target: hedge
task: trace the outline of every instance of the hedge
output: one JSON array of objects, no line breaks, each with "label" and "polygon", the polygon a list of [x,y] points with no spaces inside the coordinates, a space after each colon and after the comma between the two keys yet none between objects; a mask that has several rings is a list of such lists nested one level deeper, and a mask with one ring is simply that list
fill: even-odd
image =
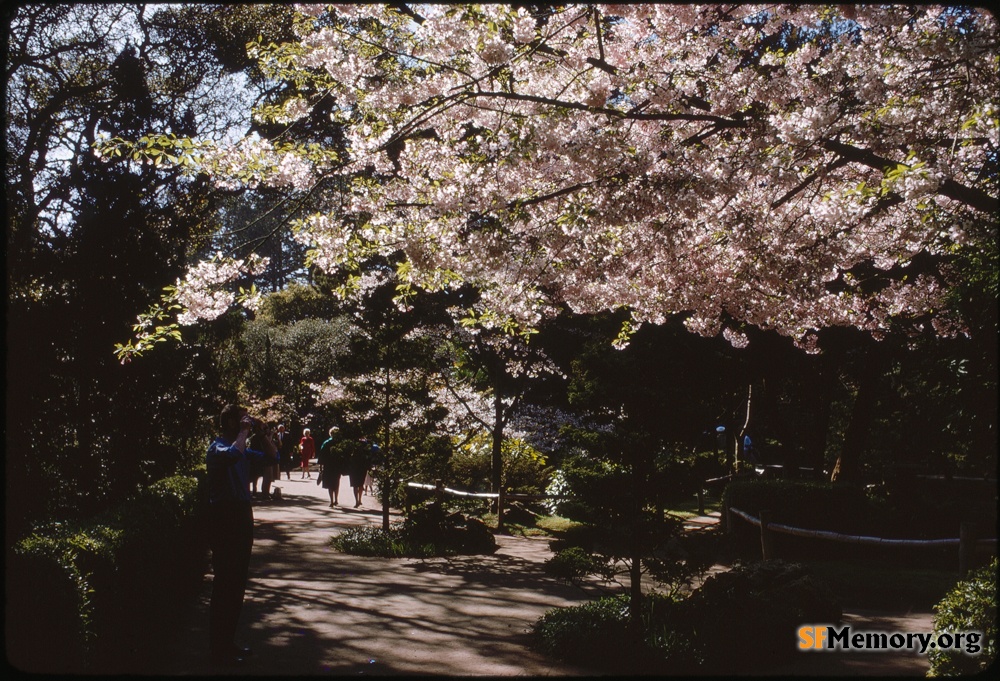
[{"label": "hedge", "polygon": [[650,593],[642,597],[639,631],[630,629],[629,595],[608,596],[585,604],[551,610],[536,622],[533,628],[534,643],[546,654],[615,675],[726,675],[760,673],[795,656],[794,633],[800,624],[839,621],[843,615],[839,601],[824,583],[812,575],[806,566],[782,561],[769,561],[742,565],[709,577],[702,586],[687,597]]},{"label": "hedge", "polygon": [[152,622],[163,622],[181,601],[178,596],[194,592],[206,569],[207,545],[198,519],[202,485],[197,478],[178,476],[160,480],[119,507],[84,521],[52,521],[39,526],[8,550],[7,573],[8,618],[7,622],[8,658],[21,671],[37,673],[119,673],[134,671],[142,658],[142,647],[153,642]]}]

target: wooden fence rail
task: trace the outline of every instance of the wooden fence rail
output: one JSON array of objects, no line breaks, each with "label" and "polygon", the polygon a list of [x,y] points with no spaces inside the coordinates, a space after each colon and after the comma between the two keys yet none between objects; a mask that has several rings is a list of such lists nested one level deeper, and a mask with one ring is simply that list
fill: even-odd
[{"label": "wooden fence rail", "polygon": [[[976,553],[985,547],[996,553],[997,538],[978,538],[973,523],[961,523],[959,538],[931,539],[922,540],[910,539],[895,539],[844,534],[830,531],[803,529],[770,521],[770,511],[761,510],[759,519],[737,508],[729,507],[728,513],[761,528],[762,555],[765,560],[773,558],[774,554],[772,533],[777,532],[801,537],[816,538],[840,542],[872,546],[895,547],[959,547],[959,572],[962,577],[966,575]],[[733,526],[730,520],[729,528]]]}]

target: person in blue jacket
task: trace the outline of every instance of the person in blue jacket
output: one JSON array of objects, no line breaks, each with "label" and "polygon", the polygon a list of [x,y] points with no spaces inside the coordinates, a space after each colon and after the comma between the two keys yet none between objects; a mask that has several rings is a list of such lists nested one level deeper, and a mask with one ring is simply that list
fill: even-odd
[{"label": "person in blue jacket", "polygon": [[[209,503],[208,516],[210,545],[212,550],[213,584],[210,606],[209,630],[211,662],[217,665],[232,665],[241,663],[251,651],[236,645],[235,636],[246,588],[253,541],[253,516],[250,489],[251,461],[265,464],[277,462],[277,453],[270,431],[260,422],[250,417],[244,407],[231,404],[224,407],[220,416],[221,435],[213,440],[208,449],[206,458]],[[247,440],[252,432],[263,451],[247,447]]]}]

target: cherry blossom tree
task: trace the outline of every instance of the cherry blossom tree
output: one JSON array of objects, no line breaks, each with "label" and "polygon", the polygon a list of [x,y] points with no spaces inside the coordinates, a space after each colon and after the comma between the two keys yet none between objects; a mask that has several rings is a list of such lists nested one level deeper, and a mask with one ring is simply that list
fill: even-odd
[{"label": "cherry blossom tree", "polygon": [[627,307],[634,326],[683,314],[690,330],[745,345],[744,324],[776,330],[814,351],[819,328],[854,325],[879,337],[899,326],[951,334],[965,330],[945,304],[951,255],[989,236],[985,229],[996,216],[997,91],[996,22],[989,12],[926,6],[568,5],[536,13],[503,5],[299,7],[315,20],[301,24],[301,44],[257,52],[285,76],[317,82],[316,97],[286,102],[279,115],[291,122],[331,99],[330,119],[346,129],[347,159],[261,142],[207,153],[198,161],[229,182],[252,166],[261,171],[251,179],[308,188],[333,172],[345,179],[334,206],[304,218],[297,235],[313,249],[312,261],[324,269],[349,264],[361,252],[405,253],[399,272],[406,284],[430,290],[473,282],[496,319],[526,330],[564,303],[581,312]]}]

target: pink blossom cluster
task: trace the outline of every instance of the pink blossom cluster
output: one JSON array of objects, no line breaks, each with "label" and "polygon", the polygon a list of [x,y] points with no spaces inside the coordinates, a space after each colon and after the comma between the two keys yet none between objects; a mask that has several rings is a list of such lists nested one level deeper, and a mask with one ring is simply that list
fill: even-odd
[{"label": "pink blossom cluster", "polygon": [[[691,331],[746,345],[742,324],[777,330],[814,352],[818,329],[848,324],[881,336],[897,321],[941,314],[949,282],[944,273],[899,279],[891,286],[867,287],[851,274],[855,267],[904,268],[918,252],[941,256],[996,214],[996,197],[982,188],[980,172],[997,152],[997,31],[992,13],[973,10],[960,27],[947,7],[681,4],[559,5],[544,19],[506,5],[421,5],[419,22],[392,5],[301,6],[306,15],[325,18],[302,36],[298,68],[320,69],[330,77],[350,155],[342,171],[354,179],[364,167],[379,173],[380,181],[354,181],[348,195],[303,223],[299,234],[323,269],[343,266],[358,247],[407,256],[401,282],[427,288],[473,283],[483,294],[476,318],[484,326],[531,328],[564,303],[580,313],[627,307],[636,325],[684,314]],[[249,176],[275,185],[307,189],[317,173],[307,158],[274,160],[257,141],[226,152],[219,177]],[[795,26],[802,43],[761,47],[786,26]],[[371,216],[361,230],[342,219],[345,214]],[[290,115],[303,116],[307,109],[298,99],[287,107]],[[962,327],[951,318],[935,327],[953,332]]]},{"label": "pink blossom cluster", "polygon": [[210,260],[204,260],[190,268],[183,279],[178,279],[176,286],[176,301],[185,309],[178,315],[178,323],[185,325],[193,324],[200,320],[212,320],[224,314],[232,305],[238,301],[250,309],[256,310],[261,301],[259,293],[255,292],[239,297],[233,292],[227,289],[227,285],[241,277],[261,274],[267,267],[270,259],[253,254],[244,260],[230,258],[218,251]]}]

